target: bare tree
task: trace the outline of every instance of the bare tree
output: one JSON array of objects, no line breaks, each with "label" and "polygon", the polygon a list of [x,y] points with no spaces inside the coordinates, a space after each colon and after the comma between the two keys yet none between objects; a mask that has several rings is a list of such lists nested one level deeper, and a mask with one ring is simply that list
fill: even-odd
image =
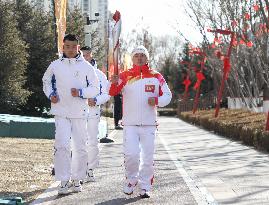
[{"label": "bare tree", "polygon": [[[253,0],[248,1],[232,0],[190,0],[187,5],[186,12],[188,12],[189,16],[199,29],[203,39],[201,46],[206,51],[208,58],[208,63],[210,66],[211,72],[217,87],[219,80],[222,75],[222,62],[216,58],[215,51],[224,51],[227,49],[230,39],[224,36],[211,36],[214,42],[210,43],[210,35],[206,31],[208,28],[230,30],[236,33],[233,51],[231,56],[232,68],[227,85],[227,94],[234,97],[251,98],[258,98],[263,88],[268,88],[268,35],[267,35],[269,27],[268,18],[268,12],[266,9],[269,5],[268,0],[263,1],[259,0],[258,2]],[[257,102],[253,101],[254,105]]]}]

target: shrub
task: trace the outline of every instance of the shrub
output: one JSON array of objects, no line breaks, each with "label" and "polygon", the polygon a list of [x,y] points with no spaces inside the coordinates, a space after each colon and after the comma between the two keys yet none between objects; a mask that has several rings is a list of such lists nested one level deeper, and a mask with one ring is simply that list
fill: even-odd
[{"label": "shrub", "polygon": [[241,109],[234,110],[230,109],[221,109],[218,118],[215,118],[214,115],[215,109],[209,110],[201,110],[194,114],[191,112],[181,112],[178,116],[183,120],[190,123],[201,126],[206,129],[227,137],[231,138],[235,140],[239,140],[260,150],[264,150],[269,151],[269,132],[265,130],[266,117],[268,117],[263,113],[256,113]]}]

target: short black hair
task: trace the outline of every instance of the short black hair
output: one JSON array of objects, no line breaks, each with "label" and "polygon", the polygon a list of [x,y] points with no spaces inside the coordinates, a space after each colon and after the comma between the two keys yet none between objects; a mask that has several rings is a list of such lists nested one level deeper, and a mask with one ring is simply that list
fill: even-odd
[{"label": "short black hair", "polygon": [[77,41],[77,44],[79,42],[78,37],[76,35],[72,34],[66,34],[63,39],[63,42],[67,41],[65,40],[72,41]]},{"label": "short black hair", "polygon": [[90,51],[91,53],[92,49],[92,48],[88,46],[84,46],[79,49],[81,50]]}]

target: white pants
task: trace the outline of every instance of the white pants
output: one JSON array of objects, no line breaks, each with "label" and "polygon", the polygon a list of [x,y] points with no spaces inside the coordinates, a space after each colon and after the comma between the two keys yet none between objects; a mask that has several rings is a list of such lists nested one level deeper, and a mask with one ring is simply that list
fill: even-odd
[{"label": "white pants", "polygon": [[153,176],[154,172],[153,166],[154,142],[156,134],[156,126],[124,126],[124,143],[123,141],[124,148],[125,166],[127,183],[135,184],[138,182],[141,189],[145,189],[149,191],[151,188],[153,180]]},{"label": "white pants", "polygon": [[[55,138],[55,149],[54,160],[55,176],[56,180],[63,181],[67,181],[71,179],[74,180],[82,180],[86,177],[87,161],[87,151],[86,147],[87,133],[87,119],[74,119],[58,117],[55,116],[55,125],[56,129]],[[71,150],[71,141],[72,143],[72,153]]]},{"label": "white pants", "polygon": [[88,169],[94,169],[98,166],[99,162],[99,157],[98,138],[98,132],[99,134],[98,126],[100,121],[100,117],[96,118],[88,118],[87,127],[88,134],[87,145],[88,157],[88,161],[87,165]]}]

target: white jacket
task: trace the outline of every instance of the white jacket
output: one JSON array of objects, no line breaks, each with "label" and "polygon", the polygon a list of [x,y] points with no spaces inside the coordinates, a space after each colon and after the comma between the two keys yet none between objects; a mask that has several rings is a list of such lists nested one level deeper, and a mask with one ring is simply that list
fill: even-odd
[{"label": "white jacket", "polygon": [[[123,116],[122,121],[123,125],[157,125],[157,107],[163,107],[169,104],[171,100],[172,96],[171,92],[161,74],[149,68],[148,65],[140,66],[135,66],[135,64],[133,68],[120,74],[120,79],[118,84],[111,84],[109,91],[110,96],[114,96],[118,94],[122,91],[123,99]],[[148,97],[155,97],[157,102],[157,106],[152,106],[148,104]]]},{"label": "white jacket", "polygon": [[[75,58],[67,58],[61,57],[60,59],[53,61],[47,69],[42,79],[43,83],[43,90],[45,94],[50,100],[51,95],[56,95],[59,97],[59,101],[56,103],[51,103],[51,108],[50,112],[52,115],[70,118],[88,118],[89,108],[87,98],[93,98],[98,94],[99,90],[99,86],[98,79],[93,67],[84,59],[82,55],[79,55]],[[80,97],[73,97],[71,94],[71,88],[79,89]]]},{"label": "white jacket", "polygon": [[110,98],[109,94],[108,93],[108,89],[109,83],[104,73],[98,69],[96,68],[94,69],[96,73],[99,80],[99,89],[100,87],[99,93],[98,95],[94,97],[96,104],[96,106],[89,107],[89,118],[95,118],[100,117],[100,105],[101,105],[107,102]]}]

